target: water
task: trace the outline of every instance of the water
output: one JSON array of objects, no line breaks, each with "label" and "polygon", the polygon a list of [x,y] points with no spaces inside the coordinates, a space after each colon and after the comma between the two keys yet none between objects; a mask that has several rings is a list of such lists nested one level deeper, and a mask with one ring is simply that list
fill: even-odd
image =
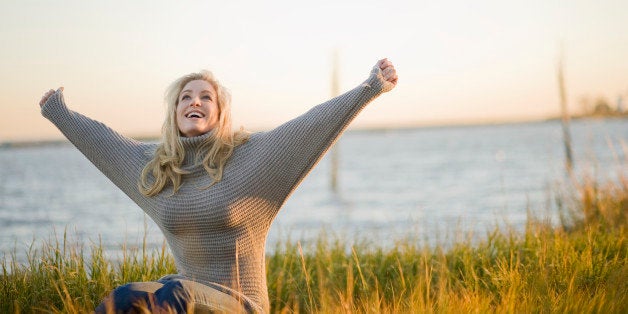
[{"label": "water", "polygon": [[[313,239],[323,229],[347,239],[364,238],[383,245],[409,236],[430,241],[443,241],[454,231],[481,233],[497,225],[507,224],[518,229],[524,225],[528,211],[555,219],[551,199],[556,184],[564,179],[564,152],[560,122],[550,121],[540,123],[424,128],[382,131],[356,131],[346,133],[339,142],[340,157],[339,188],[335,194],[329,187],[329,160],[325,157],[286,203],[273,225],[267,243],[268,250],[279,240]],[[65,230],[78,241],[86,244],[101,241],[108,251],[116,252],[124,242],[131,246],[140,244],[145,235],[150,247],[161,247],[163,239],[158,229],[148,217],[93,166],[71,144],[0,148],[0,256],[13,253],[22,258],[29,246],[56,236],[61,237]],[[616,180],[620,174],[628,176],[625,141],[628,136],[627,120],[581,120],[572,122],[572,133],[577,173],[593,173],[602,180]]]}]

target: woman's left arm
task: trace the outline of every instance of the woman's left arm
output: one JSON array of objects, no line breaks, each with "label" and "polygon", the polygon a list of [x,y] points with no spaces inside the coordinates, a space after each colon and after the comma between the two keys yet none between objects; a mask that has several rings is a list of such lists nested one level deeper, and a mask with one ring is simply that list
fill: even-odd
[{"label": "woman's left arm", "polygon": [[275,197],[283,197],[281,203],[300,182],[365,106],[370,102],[383,93],[391,90],[396,86],[398,77],[395,69],[392,63],[386,59],[381,59],[373,68],[367,80],[355,88],[341,95],[314,107],[304,114],[268,132],[260,134],[256,145],[260,158],[260,167],[265,167],[264,173],[269,174],[268,178],[273,184],[272,192]]}]

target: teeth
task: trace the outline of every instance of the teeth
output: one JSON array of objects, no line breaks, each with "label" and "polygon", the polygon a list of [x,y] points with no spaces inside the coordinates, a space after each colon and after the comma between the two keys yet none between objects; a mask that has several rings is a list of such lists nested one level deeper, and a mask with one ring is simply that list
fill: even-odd
[{"label": "teeth", "polygon": [[202,118],[202,115],[198,113],[194,112],[190,113],[186,116],[189,118]]}]

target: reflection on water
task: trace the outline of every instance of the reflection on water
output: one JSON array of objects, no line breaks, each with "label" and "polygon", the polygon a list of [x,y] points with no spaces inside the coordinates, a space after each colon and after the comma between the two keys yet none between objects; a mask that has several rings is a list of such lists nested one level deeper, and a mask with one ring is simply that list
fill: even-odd
[{"label": "reflection on water", "polygon": [[[546,216],[550,207],[551,192],[556,183],[564,179],[563,152],[560,123],[553,122],[500,125],[426,128],[400,130],[347,132],[339,142],[340,164],[338,193],[330,192],[329,163],[325,157],[287,202],[272,226],[267,247],[271,249],[278,240],[310,239],[323,229],[348,239],[358,236],[384,245],[398,239],[410,236],[431,241],[444,241],[452,231],[474,231],[479,234],[496,224],[509,223],[517,229],[524,225],[527,210]],[[146,228],[149,246],[161,247],[163,239],[157,227],[149,220],[145,227],[145,217],[141,210],[111,183],[71,145],[59,145],[0,149],[0,251],[5,255],[16,249],[19,256],[34,240],[45,240],[55,231],[61,235],[66,228],[83,242],[98,241],[99,234],[108,250],[115,251],[123,243],[138,244],[142,239]],[[603,180],[616,179],[619,174],[627,175],[626,153],[621,145],[622,140],[628,138],[628,123],[624,120],[585,120],[572,122],[576,171],[594,173]]]}]

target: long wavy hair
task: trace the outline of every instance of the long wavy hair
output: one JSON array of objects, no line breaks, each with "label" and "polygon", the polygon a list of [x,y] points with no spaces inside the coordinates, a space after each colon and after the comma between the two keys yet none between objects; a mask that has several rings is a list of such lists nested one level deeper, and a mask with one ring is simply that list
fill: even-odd
[{"label": "long wavy hair", "polygon": [[168,184],[172,184],[174,194],[181,188],[181,176],[188,173],[181,168],[186,153],[181,142],[181,135],[176,120],[176,111],[180,93],[188,82],[196,80],[204,80],[211,84],[216,90],[219,113],[218,125],[209,132],[213,133],[200,146],[202,154],[198,154],[196,162],[201,162],[205,170],[212,179],[210,186],[218,182],[222,179],[224,167],[228,159],[232,154],[235,147],[247,141],[250,134],[242,129],[236,132],[232,132],[231,119],[231,96],[227,89],[218,82],[210,71],[203,70],[197,73],[188,74],[174,81],[166,90],[165,99],[167,109],[166,116],[162,129],[162,139],[152,159],[146,165],[142,171],[138,185],[141,193],[147,196],[153,196],[159,194]]}]

